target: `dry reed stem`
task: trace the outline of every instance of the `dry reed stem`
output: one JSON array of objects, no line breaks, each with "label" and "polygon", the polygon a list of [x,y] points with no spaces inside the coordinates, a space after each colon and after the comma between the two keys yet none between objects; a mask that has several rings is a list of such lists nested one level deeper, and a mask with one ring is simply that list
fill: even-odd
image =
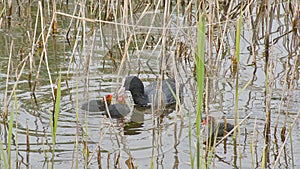
[{"label": "dry reed stem", "polygon": [[[41,19],[41,23],[42,33],[41,37],[42,39],[43,49],[41,55],[40,62],[37,71],[36,78],[35,82],[34,87],[32,90],[32,92],[34,92],[39,78],[39,73],[42,65],[42,61],[45,60],[50,83],[51,85],[52,97],[54,101],[55,96],[54,95],[54,90],[50,71],[48,61],[47,54],[46,45],[48,41],[48,37],[50,36],[51,28],[50,26],[48,30],[48,31],[45,38],[43,19],[43,14],[41,2],[39,0],[38,6],[39,4],[38,12],[40,13]],[[37,30],[37,25],[38,21],[36,20],[35,30],[34,33],[34,38]],[[34,42],[32,45],[32,52],[34,49]],[[53,19],[52,17],[51,23],[50,25],[54,24],[53,23]],[[33,53],[29,56],[33,57]],[[32,64],[32,63],[33,62],[29,63]]]},{"label": "dry reed stem", "polygon": [[[68,17],[71,19],[67,30],[68,30],[66,34],[66,38],[68,38],[68,36],[69,32],[70,32],[74,17]],[[75,14],[77,10],[77,5],[75,5],[73,12],[74,13],[70,16],[75,16]],[[53,14],[56,15],[58,12],[57,11]]]},{"label": "dry reed stem", "polygon": [[[75,104],[76,108],[75,106],[76,116],[76,125],[75,140],[74,146],[75,146],[76,166],[77,167],[78,160],[79,154],[79,149],[78,147],[79,143],[78,139],[79,141],[79,118],[78,120],[79,114],[79,106],[78,108],[79,104],[78,88],[78,76],[76,76],[76,95],[75,102],[76,102]],[[74,153],[73,151],[72,162],[73,160],[72,164],[72,168],[73,168],[74,160]]]},{"label": "dry reed stem", "polygon": [[[39,16],[39,7],[37,10],[35,24],[33,33],[33,37],[31,41],[32,42],[31,49],[31,53],[29,55],[30,58],[29,59],[30,74],[32,74],[33,70],[34,60],[34,56],[35,44],[36,44],[38,40],[36,40],[36,36],[38,24]],[[37,72],[36,79],[34,87],[33,87],[31,92],[33,93],[35,92],[35,88],[36,86],[37,80],[39,77],[39,73],[40,69],[38,68]],[[30,38],[31,36],[28,31],[28,37]],[[43,60],[42,58],[41,60]]]},{"label": "dry reed stem", "polygon": [[[121,63],[119,67],[118,74],[117,72],[118,77],[119,77],[123,68],[124,64],[126,60],[126,58],[130,58],[129,57],[127,54],[129,47],[130,44],[132,40],[132,36],[133,36],[135,32],[136,26],[138,26],[139,23],[144,16],[145,16],[147,8],[145,8],[145,9],[141,15],[139,19],[136,23],[135,25],[136,25],[135,27],[134,25],[132,32],[129,36],[129,38],[125,45],[125,49],[124,49],[122,58]],[[117,83],[119,79],[120,78],[117,78]],[[125,26],[124,24],[123,26]],[[126,34],[125,32],[124,34]]]},{"label": "dry reed stem", "polygon": [[24,58],[22,67],[19,73],[19,74],[16,75],[16,80],[13,86],[13,89],[10,91],[12,91],[9,97],[10,98],[7,98],[8,82],[9,77],[10,73],[11,57],[12,57],[13,47],[13,40],[11,43],[10,49],[10,53],[8,67],[7,72],[6,87],[4,101],[4,108],[3,113],[4,111],[3,118],[6,119],[8,111],[8,106],[11,101],[11,100],[18,84],[20,78],[23,73],[26,63],[28,59],[28,55],[26,58]]},{"label": "dry reed stem", "polygon": [[78,41],[79,41],[77,37],[78,37],[80,32],[78,30],[77,33],[75,37],[77,38],[75,39],[73,48],[70,58],[69,65],[67,71],[67,75],[65,76],[69,77],[69,73],[72,65],[72,62],[74,58],[75,52],[78,46]]},{"label": "dry reed stem", "polygon": [[26,151],[29,152],[30,150],[30,145],[29,132],[28,124],[28,120],[26,120]]},{"label": "dry reed stem", "polygon": [[127,24],[116,22],[102,20],[86,18],[72,15],[65,13],[61,12],[57,12],[54,14],[60,14],[58,15],[66,16],[72,18],[78,19],[79,20],[83,20],[94,23],[97,22],[106,24],[110,24],[114,25],[119,26],[133,27],[143,29],[141,28],[146,29],[150,28],[152,29],[161,30],[165,29],[172,30],[179,30],[186,29],[197,28],[197,26],[188,26],[172,27],[167,28],[159,27],[152,26],[152,27],[147,26],[143,26],[134,24]]},{"label": "dry reed stem", "polygon": [[[96,153],[99,155],[100,152],[97,153],[97,151],[100,151],[101,144],[103,139],[104,139],[104,136],[108,133],[110,128],[113,128],[115,135],[118,145],[119,148],[120,146],[120,142],[117,136],[117,132],[115,127],[113,123],[111,122],[104,122],[100,127],[100,138],[98,142],[98,146],[93,150],[91,156],[90,154],[90,159],[88,161],[88,165],[92,160],[93,158]],[[110,116],[109,120],[112,121],[111,117]],[[108,126],[105,127],[106,123]],[[103,129],[106,129],[104,132]]]},{"label": "dry reed stem", "polygon": [[[12,40],[10,47],[10,54],[8,63],[7,72],[6,83],[6,87],[4,97],[4,104],[3,117],[6,121],[7,118],[8,112],[8,104],[10,99],[7,100],[8,84],[9,77],[10,73],[10,69],[12,54],[13,41]],[[14,92],[11,92],[11,97],[13,93]]]},{"label": "dry reed stem", "polygon": [[[255,160],[254,158],[254,154],[256,153],[254,153],[256,149],[258,140],[257,137],[257,130],[256,132],[257,128],[257,118],[255,118],[253,129],[253,133],[251,141],[250,149],[252,160],[251,167],[254,168],[254,160]],[[252,149],[252,153],[251,151]]]},{"label": "dry reed stem", "polygon": [[[288,105],[290,101],[290,99],[292,95],[292,89],[294,85],[293,83],[296,75],[297,68],[297,64],[294,64],[292,74],[293,75],[289,76],[289,71],[292,71],[289,69],[285,69],[284,78],[285,79],[282,88],[280,103],[282,104],[279,104],[277,114],[275,128],[277,129],[278,124],[279,120],[279,116],[281,115],[281,109],[283,101],[285,97],[285,93],[288,92],[287,95],[287,101],[285,117],[283,126],[286,126],[288,114]],[[290,61],[286,61],[285,67],[288,68],[290,63],[288,62]],[[295,63],[299,63],[298,62],[299,57],[294,57],[297,59],[293,62]],[[288,78],[292,79],[289,85],[288,84]]]},{"label": "dry reed stem", "polygon": [[[230,3],[229,7],[227,11],[227,14],[225,24],[223,30],[224,30],[221,37],[220,42],[221,40],[220,46],[223,46],[223,44],[225,40],[224,40],[227,29],[227,27],[229,20],[230,16],[229,18],[229,12],[232,8],[232,6],[234,2],[235,1],[230,1]],[[219,50],[216,56],[216,60],[220,60],[221,55],[221,51],[223,50]],[[217,65],[214,66],[217,67]],[[221,26],[220,27],[221,29]]]},{"label": "dry reed stem", "polygon": [[[282,153],[286,145],[287,141],[289,137],[286,137],[281,147],[279,152],[278,153],[277,157],[273,163],[273,165],[272,169],[275,169],[276,166],[279,161],[280,157],[281,157],[281,153]],[[293,131],[292,130],[294,126],[297,122],[299,120],[300,114],[300,110],[299,110],[296,117],[295,117],[291,126],[291,128],[288,133],[287,135],[289,136],[289,133]]]},{"label": "dry reed stem", "polygon": [[97,159],[98,165],[98,169],[102,169],[101,156],[101,148],[99,144],[98,146]]}]

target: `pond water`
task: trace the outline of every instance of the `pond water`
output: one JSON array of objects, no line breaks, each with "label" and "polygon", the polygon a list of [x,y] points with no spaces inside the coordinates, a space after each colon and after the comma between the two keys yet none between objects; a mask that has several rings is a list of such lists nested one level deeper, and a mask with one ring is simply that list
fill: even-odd
[{"label": "pond water", "polygon": [[[170,30],[164,38],[164,29],[155,29],[162,26],[163,14],[148,12],[139,23],[142,27],[151,25],[152,18],[155,17],[154,28],[117,26],[113,24],[85,23],[78,19],[86,26],[75,29],[73,24],[68,35],[67,31],[72,18],[57,14],[59,26],[57,35],[48,37],[46,46],[47,58],[43,52],[40,34],[34,35],[35,20],[38,6],[23,9],[19,9],[23,15],[14,14],[9,27],[9,21],[0,21],[3,25],[1,29],[0,86],[2,102],[1,109],[4,115],[5,100],[9,100],[8,113],[13,112],[14,125],[13,129],[11,160],[12,168],[84,168],[86,164],[89,168],[132,168],[132,164],[138,168],[192,168],[191,157],[196,158],[196,140],[195,127],[197,104],[197,82],[195,72],[194,54],[196,50],[196,26],[189,26],[184,17],[171,16]],[[270,39],[277,42],[270,42],[268,66],[266,75],[265,36],[265,23],[251,25],[249,15],[245,16],[242,29],[238,88],[240,92],[238,102],[239,122],[248,116],[241,124],[239,136],[235,142],[231,137],[217,146],[209,153],[210,159],[209,168],[261,168],[263,159],[268,158],[266,168],[299,168],[300,150],[296,145],[300,143],[299,124],[300,91],[299,68],[299,26],[295,32],[289,32],[292,28],[291,19],[294,13],[281,16],[287,4],[282,3],[278,8],[279,12],[272,23]],[[164,78],[176,77],[176,81],[184,86],[181,103],[176,110],[170,110],[161,117],[150,109],[142,110],[134,106],[130,93],[126,93],[126,99],[132,111],[125,119],[109,119],[97,112],[88,112],[80,109],[82,104],[110,93],[116,93],[125,78],[130,75],[138,75],[146,85],[158,79],[162,74]],[[207,39],[205,62],[205,100],[203,118],[207,113],[219,118],[225,117],[229,123],[233,123],[235,102],[236,72],[232,68],[232,57],[235,51],[235,36],[237,19],[227,24],[223,46],[217,49],[216,42],[220,42],[221,28],[216,28],[211,37],[216,39]],[[58,116],[56,146],[52,144],[51,120],[54,105],[53,98],[53,91],[59,72],[62,76],[60,112]],[[265,130],[267,111],[271,111],[270,136],[269,146],[265,145]],[[8,126],[1,117],[1,140],[6,150]],[[122,63],[122,52],[126,47],[125,42],[131,38],[132,42]],[[206,146],[202,144],[201,159],[205,159]],[[270,147],[266,158],[263,153],[265,147]],[[51,19],[45,12],[46,22],[49,26]],[[148,31],[152,32],[149,39],[145,40]],[[4,167],[3,157],[1,154],[1,168]],[[283,127],[287,128],[286,133],[281,134]],[[37,33],[41,33],[40,22]],[[16,99],[12,96],[15,88]],[[274,166],[277,157],[280,161]],[[298,26],[300,25],[298,8]],[[260,13],[253,16],[259,18]],[[50,27],[46,27],[45,35]],[[28,20],[23,19],[31,15]],[[218,54],[218,49],[223,51]],[[256,66],[252,63],[255,59]],[[284,138],[288,138],[285,144]],[[124,30],[127,34],[125,39]]]}]

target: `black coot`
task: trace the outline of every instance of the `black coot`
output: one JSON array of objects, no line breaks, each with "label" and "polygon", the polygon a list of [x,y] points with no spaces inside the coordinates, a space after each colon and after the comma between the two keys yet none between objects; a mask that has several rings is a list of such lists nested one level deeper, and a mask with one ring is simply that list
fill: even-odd
[{"label": "black coot", "polygon": [[[147,86],[145,88],[142,82],[138,77],[134,76],[130,76],[125,79],[125,81],[124,85],[125,89],[130,91],[135,104],[141,106],[149,106],[153,103],[156,107],[158,105],[158,101],[159,95],[160,93],[161,95],[162,100],[161,104],[165,106],[170,105],[176,103],[176,100],[172,93],[173,90],[174,94],[176,93],[176,89],[175,80],[173,79],[167,79],[162,81],[162,93],[158,92],[160,91],[157,87],[157,82],[153,82]],[[181,95],[182,89],[181,85],[179,93],[179,98]]]}]

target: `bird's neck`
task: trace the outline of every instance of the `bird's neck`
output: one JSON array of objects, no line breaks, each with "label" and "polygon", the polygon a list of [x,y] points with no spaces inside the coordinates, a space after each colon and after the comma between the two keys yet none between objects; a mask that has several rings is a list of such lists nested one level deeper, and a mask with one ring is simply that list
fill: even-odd
[{"label": "bird's neck", "polygon": [[149,103],[148,98],[144,93],[140,93],[138,94],[132,94],[134,101],[135,104],[140,105],[147,105]]}]

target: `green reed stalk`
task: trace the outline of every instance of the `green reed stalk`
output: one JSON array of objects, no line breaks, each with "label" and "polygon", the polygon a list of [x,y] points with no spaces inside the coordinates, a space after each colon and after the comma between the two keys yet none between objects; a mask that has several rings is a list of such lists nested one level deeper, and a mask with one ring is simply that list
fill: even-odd
[{"label": "green reed stalk", "polygon": [[0,16],[2,16],[5,10],[5,8],[4,6],[0,13]]},{"label": "green reed stalk", "polygon": [[76,127],[75,148],[76,149],[75,152],[76,161],[75,162],[75,168],[78,168],[79,164],[79,145],[78,147],[79,141],[79,111],[78,113],[79,107],[79,101],[78,90],[79,92],[78,85],[78,76],[76,79]]},{"label": "green reed stalk", "polygon": [[[3,158],[4,165],[6,169],[8,168],[7,158],[5,152],[4,148],[3,147],[2,141],[0,138],[0,144],[1,154],[2,156],[1,161]],[[0,166],[2,166],[1,163]]]},{"label": "green reed stalk", "polygon": [[240,37],[241,33],[242,21],[242,12],[241,10],[240,15],[237,25],[237,29],[236,40],[236,57],[238,64],[240,61]]},{"label": "green reed stalk", "polygon": [[265,150],[266,150],[266,146],[264,146],[263,151],[262,158],[261,162],[262,161],[261,165],[261,169],[267,168],[265,166],[266,155]]},{"label": "green reed stalk", "polygon": [[235,97],[236,95],[235,100],[235,125],[237,124],[238,116],[238,111],[237,113],[238,107],[238,99],[239,95],[238,90],[238,68],[240,60],[240,38],[242,22],[242,13],[240,13],[240,15],[237,25],[236,42],[236,48],[235,57],[237,69],[235,70],[237,70],[236,79],[236,88]]},{"label": "green reed stalk", "polygon": [[[234,114],[234,125],[236,126],[238,123],[239,116],[238,109],[239,91],[239,85],[238,87],[239,81],[239,71],[240,53],[240,41],[242,22],[242,10],[241,10],[239,18],[237,25],[236,40],[236,46],[235,55],[233,61],[233,66],[235,67],[236,71],[236,76],[235,93],[235,97]],[[237,132],[235,131],[238,131],[238,136],[240,136],[240,126],[238,126],[238,130],[234,130],[233,138],[234,140],[234,145],[235,149],[234,151],[238,153],[238,151],[236,151],[237,145],[236,139],[237,137]],[[242,163],[240,158],[240,166],[238,167],[242,168]]]},{"label": "green reed stalk", "polygon": [[[16,156],[15,161],[19,161],[19,146],[18,142],[19,138],[18,135],[18,122],[19,124],[18,119],[18,105],[16,92],[14,92],[14,105],[16,114],[15,119],[15,144],[16,150],[15,152]],[[19,167],[17,162],[16,165],[17,163],[16,168],[19,168],[20,166]]]},{"label": "green reed stalk", "polygon": [[[255,144],[254,146],[255,142],[255,132],[253,132],[253,134],[250,142],[250,146],[251,160],[252,158],[251,164],[251,168],[254,168],[255,156]],[[253,131],[257,131],[256,130],[256,121],[255,119]]]},{"label": "green reed stalk", "polygon": [[[8,163],[9,169],[11,166],[11,144],[12,136],[12,132],[14,117],[14,106],[10,112],[9,128],[8,137],[7,151]],[[15,90],[14,92],[15,104],[17,103],[16,94]]]},{"label": "green reed stalk", "polygon": [[189,129],[188,133],[189,141],[190,157],[191,167],[193,169],[194,167],[194,162],[195,160],[194,155],[192,149],[193,149],[192,136],[193,136],[192,133],[192,125],[190,112],[188,113],[189,119],[188,117],[189,121]]},{"label": "green reed stalk", "polygon": [[290,142],[290,146],[291,156],[292,165],[292,169],[294,169],[295,164],[294,161],[294,157],[293,146],[292,131],[292,126],[290,123],[289,128],[289,134],[290,140],[289,138]]},{"label": "green reed stalk", "polygon": [[[201,148],[200,137],[200,129],[202,113],[202,106],[203,100],[202,98],[204,86],[204,64],[205,44],[205,19],[202,13],[201,15],[200,13],[198,25],[197,43],[196,62],[196,74],[197,78],[198,96],[197,109],[196,120],[196,124],[197,148],[196,157],[197,155],[197,168],[201,168],[200,151],[201,151],[200,146]],[[193,168],[193,164],[192,163],[191,168]],[[192,157],[191,160],[192,162]]]},{"label": "green reed stalk", "polygon": [[[238,113],[238,100],[239,96],[238,79],[238,70],[240,58],[240,38],[242,22],[242,13],[241,11],[240,16],[237,25],[236,42],[236,49],[234,59],[237,62],[232,64],[236,64],[236,77],[235,100],[234,113],[234,117],[235,125],[237,125],[239,116]],[[236,129],[234,132],[234,140],[236,137]]]},{"label": "green reed stalk", "polygon": [[[19,151],[18,138],[18,129],[17,131],[18,127],[18,104],[16,91],[14,89],[14,110],[16,115],[15,116],[15,131],[16,129],[15,134],[15,145],[16,149],[15,154],[16,152],[16,157],[15,161],[19,161],[18,158],[19,154],[18,156]],[[16,165],[16,169],[17,168],[20,166]]]},{"label": "green reed stalk", "polygon": [[152,158],[150,164],[150,169],[154,169],[154,160],[155,162],[154,158]]},{"label": "green reed stalk", "polygon": [[58,116],[60,109],[61,92],[61,74],[59,74],[59,77],[57,85],[57,89],[55,102],[55,106],[54,117],[53,132],[52,136],[53,140],[53,144],[56,144],[56,136],[57,126],[58,120]]}]

